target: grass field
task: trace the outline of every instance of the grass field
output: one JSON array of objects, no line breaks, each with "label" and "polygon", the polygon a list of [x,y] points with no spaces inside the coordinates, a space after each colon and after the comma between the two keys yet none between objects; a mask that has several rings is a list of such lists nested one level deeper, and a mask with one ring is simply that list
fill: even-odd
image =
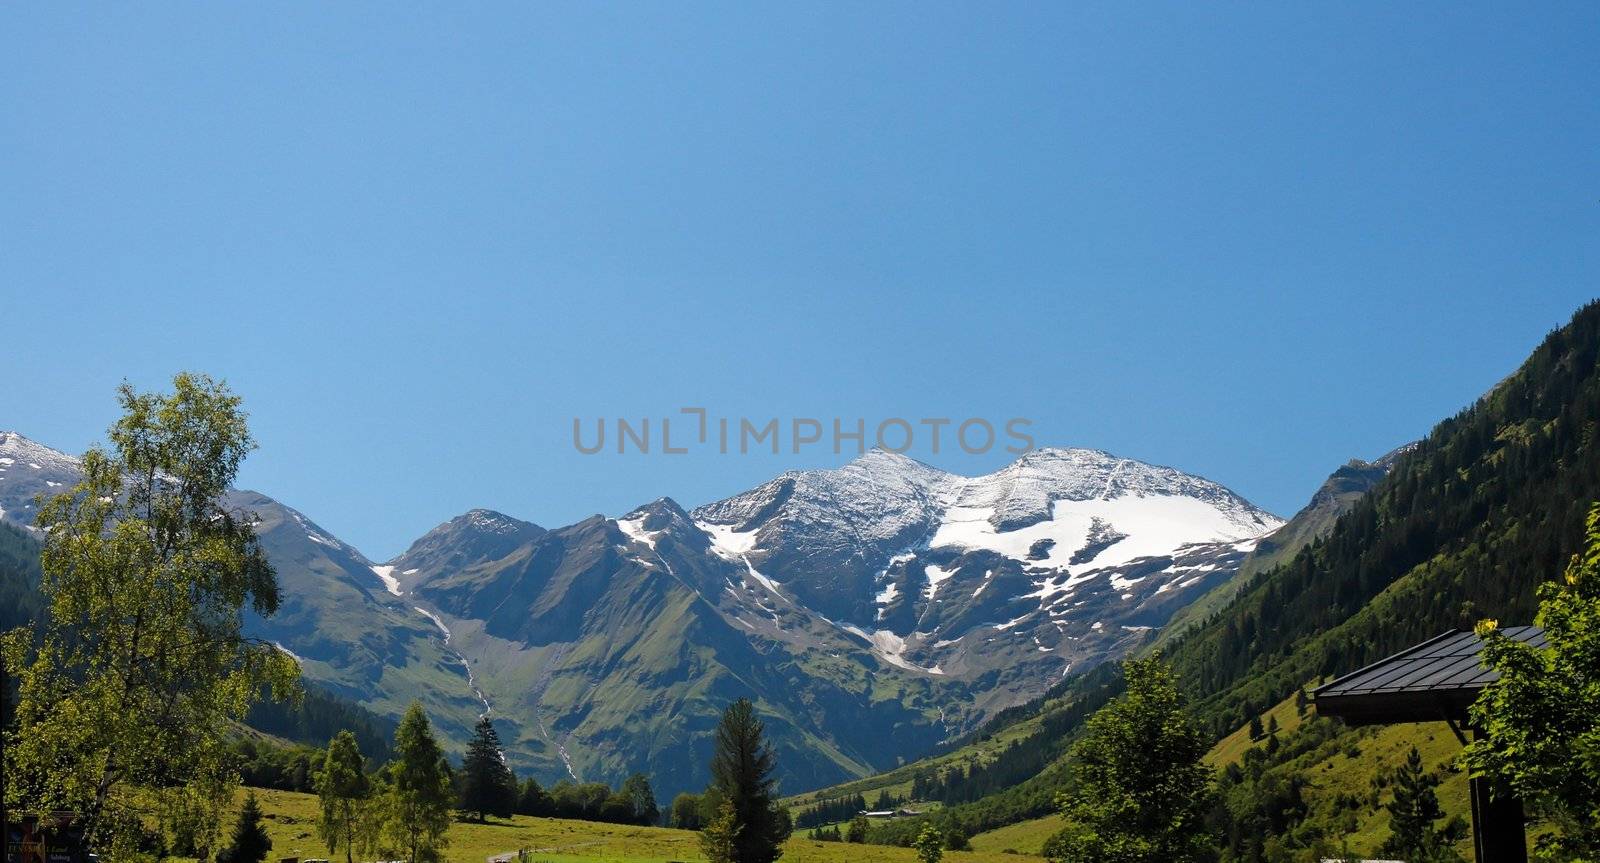
[{"label": "grass field", "polygon": [[[703,860],[695,832],[665,828],[625,826],[579,821],[518,816],[513,819],[482,824],[459,822],[452,825],[444,857],[447,863],[482,863],[491,857],[527,848],[538,863],[574,863],[578,861],[614,861],[618,863],[690,863]],[[328,850],[316,837],[317,799],[314,795],[257,789],[255,793],[266,816],[267,830],[274,843],[269,860],[291,857],[329,858]],[[783,863],[917,863],[914,850],[895,847],[810,841],[797,836],[785,844]],[[951,863],[1038,863],[1038,859],[998,851],[948,852],[944,858]]]}]

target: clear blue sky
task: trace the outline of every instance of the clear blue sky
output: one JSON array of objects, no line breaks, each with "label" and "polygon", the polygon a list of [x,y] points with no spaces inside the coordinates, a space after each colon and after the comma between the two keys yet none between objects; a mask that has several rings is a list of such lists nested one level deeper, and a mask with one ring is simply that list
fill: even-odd
[{"label": "clear blue sky", "polygon": [[[0,12],[0,425],[72,451],[102,437],[119,379],[155,387],[182,368],[222,375],[246,398],[261,445],[240,479],[291,504],[380,560],[446,517],[483,505],[553,526],[669,494],[688,505],[736,492],[787,468],[838,463],[826,447],[801,456],[579,456],[570,444],[572,417],[656,417],[693,404],[730,417],[1032,417],[1039,443],[1087,445],[1204,474],[1286,515],[1341,461],[1384,453],[1477,397],[1600,288],[1600,7],[1587,4],[1099,4],[561,4],[232,4],[10,5]],[[912,452],[944,468],[977,473],[1007,457]]]}]

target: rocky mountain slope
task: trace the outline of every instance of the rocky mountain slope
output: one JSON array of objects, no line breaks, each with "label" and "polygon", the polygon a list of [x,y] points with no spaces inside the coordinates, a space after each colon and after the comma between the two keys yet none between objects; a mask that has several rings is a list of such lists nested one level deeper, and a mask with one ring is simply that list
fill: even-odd
[{"label": "rocky mountain slope", "polygon": [[[280,615],[250,627],[298,656],[308,676],[385,716],[395,716],[415,696],[457,741],[480,712],[492,712],[515,767],[538,776],[612,780],[644,769],[663,793],[700,786],[715,715],[730,698],[752,697],[765,713],[792,791],[892,767],[1043,691],[1066,676],[1134,649],[1176,612],[1231,576],[1261,538],[1284,523],[1210,480],[1092,450],[1039,450],[988,476],[959,477],[892,453],[875,450],[838,469],[790,472],[750,491],[688,511],[666,497],[615,519],[598,516],[552,530],[487,510],[474,510],[435,528],[395,559],[376,565],[290,507],[254,492],[233,492],[232,504],[255,514],[286,595]],[[31,494],[63,488],[75,480],[75,461],[12,433],[0,437],[0,504],[7,518],[26,525]]]},{"label": "rocky mountain slope", "polygon": [[[260,539],[279,576],[281,608],[269,621],[247,614],[247,633],[276,643],[299,659],[306,676],[341,696],[364,705],[383,716],[398,717],[413,698],[421,699],[431,714],[452,737],[464,741],[482,709],[459,658],[444,645],[434,624],[403,600],[388,592],[369,560],[294,509],[256,491],[230,491],[226,504],[238,511],[255,514]],[[0,519],[33,532],[34,495],[62,493],[79,480],[78,460],[13,432],[0,432]]]}]

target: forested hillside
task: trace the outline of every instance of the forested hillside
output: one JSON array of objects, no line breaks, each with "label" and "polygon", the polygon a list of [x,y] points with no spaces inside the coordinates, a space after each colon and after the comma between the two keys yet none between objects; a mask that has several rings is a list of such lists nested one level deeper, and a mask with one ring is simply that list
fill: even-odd
[{"label": "forested hillside", "polygon": [[0,521],[0,632],[37,620],[42,602],[38,589],[40,574],[38,544],[21,529]]},{"label": "forested hillside", "polygon": [[[1389,474],[1353,503],[1328,532],[1279,564],[1254,576],[1230,603],[1165,648],[1203,727],[1218,740],[1320,678],[1349,671],[1448,629],[1466,628],[1490,616],[1510,625],[1532,620],[1536,584],[1556,576],[1581,543],[1585,508],[1600,497],[1600,450],[1594,437],[1600,416],[1600,304],[1589,304],[1543,342],[1520,368],[1473,405],[1441,423],[1423,440],[1396,458]],[[936,816],[968,835],[1046,813],[1066,771],[1063,760],[1086,709],[1116,694],[1121,683],[1111,674],[1074,679],[1046,700],[1003,716],[983,733],[1001,734],[1005,724],[1046,714],[1059,717],[1027,742],[1058,757],[1035,775],[979,800],[949,807]],[[1295,735],[1293,749],[1271,758],[1270,783],[1286,781],[1303,749],[1358,750],[1359,746],[1317,724],[1317,741]],[[1293,830],[1307,815],[1296,790],[1281,809],[1263,813],[1249,828],[1273,835]],[[907,842],[918,828],[910,821],[884,826],[874,839]],[[910,765],[901,774],[928,773],[923,785],[943,788],[941,767]],[[1253,860],[1263,848],[1259,842],[1233,850]],[[1376,807],[1373,799],[1343,800],[1343,804]]]},{"label": "forested hillside", "polygon": [[1450,628],[1469,628],[1479,619],[1491,617],[1511,625],[1532,620],[1536,584],[1556,576],[1581,543],[1587,504],[1600,498],[1600,450],[1594,437],[1600,414],[1600,303],[1581,308],[1569,325],[1550,334],[1523,366],[1471,407],[1443,422],[1398,461],[1390,474],[1340,519],[1329,534],[1283,565],[1257,577],[1230,606],[1173,648],[1171,658],[1190,692],[1198,696],[1200,717],[1216,735],[1227,732],[1316,677],[1349,671]]}]

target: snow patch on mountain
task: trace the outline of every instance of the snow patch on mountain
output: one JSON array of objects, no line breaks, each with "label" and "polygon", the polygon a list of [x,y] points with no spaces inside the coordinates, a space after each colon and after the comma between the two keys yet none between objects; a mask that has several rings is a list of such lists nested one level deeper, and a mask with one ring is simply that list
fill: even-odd
[{"label": "snow patch on mountain", "polygon": [[870,632],[852,624],[843,624],[842,628],[868,641],[874,654],[885,661],[900,668],[935,675],[944,675],[944,671],[939,666],[923,667],[912,663],[903,656],[907,648],[906,642],[904,638],[888,630],[874,630]]},{"label": "snow patch on mountain", "polygon": [[388,592],[396,596],[403,595],[398,579],[393,574],[396,566],[392,565],[371,565],[371,570],[384,584]]},{"label": "snow patch on mountain", "polygon": [[[1052,503],[1051,518],[1004,532],[993,527],[997,510],[994,506],[952,506],[927,543],[930,548],[953,546],[968,549],[987,549],[1020,561],[1029,559],[1029,552],[1040,539],[1052,542],[1042,558],[1028,562],[1076,573],[1123,564],[1139,558],[1167,554],[1182,546],[1203,542],[1238,541],[1275,529],[1282,524],[1276,517],[1219,508],[1209,502],[1184,496],[1166,494],[1080,501],[1060,499]],[[1124,536],[1087,561],[1073,565],[1072,556],[1089,542],[1097,522],[1112,525]]]},{"label": "snow patch on mountain", "polygon": [[706,534],[711,543],[713,550],[726,559],[737,561],[754,549],[758,538],[756,531],[739,531],[734,524],[719,524],[696,520],[695,525]]},{"label": "snow patch on mountain", "polygon": [[642,513],[631,518],[616,519],[616,524],[621,531],[632,540],[643,544],[654,550],[656,546],[656,538],[659,532],[648,531],[642,526],[649,515]]}]

